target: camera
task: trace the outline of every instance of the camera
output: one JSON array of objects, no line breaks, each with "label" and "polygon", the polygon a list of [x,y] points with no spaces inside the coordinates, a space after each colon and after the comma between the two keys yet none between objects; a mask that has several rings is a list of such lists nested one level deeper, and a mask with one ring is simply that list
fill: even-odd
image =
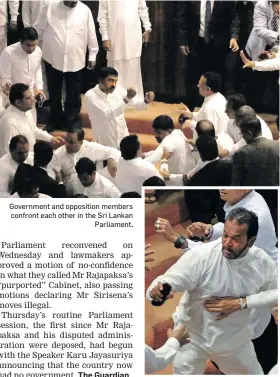
[{"label": "camera", "polygon": [[178,119],[179,124],[182,125],[183,125],[188,118],[188,117],[183,114],[181,114]]},{"label": "camera", "polygon": [[44,102],[44,98],[43,97],[40,93],[36,95],[35,98],[37,102]]},{"label": "camera", "polygon": [[35,97],[36,101],[36,105],[39,107],[42,107],[44,103],[45,100],[43,96],[39,93],[39,95],[38,93]]}]

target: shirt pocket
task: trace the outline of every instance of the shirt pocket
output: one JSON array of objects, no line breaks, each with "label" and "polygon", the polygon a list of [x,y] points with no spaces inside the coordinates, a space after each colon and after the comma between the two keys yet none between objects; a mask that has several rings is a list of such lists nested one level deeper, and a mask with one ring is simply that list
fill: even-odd
[{"label": "shirt pocket", "polygon": [[80,22],[76,25],[74,25],[73,30],[73,34],[78,35],[82,35],[84,34],[85,36],[86,30],[85,23],[80,23]]}]

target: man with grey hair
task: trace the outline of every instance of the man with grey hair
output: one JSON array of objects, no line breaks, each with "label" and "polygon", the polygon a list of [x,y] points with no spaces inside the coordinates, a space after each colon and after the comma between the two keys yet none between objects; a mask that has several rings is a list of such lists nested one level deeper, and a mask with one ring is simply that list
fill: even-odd
[{"label": "man with grey hair", "polygon": [[258,118],[245,117],[242,121],[237,123],[243,138],[247,144],[238,150],[233,157],[232,184],[234,186],[279,186],[279,142],[274,140],[269,140],[262,135],[261,123]]},{"label": "man with grey hair", "polygon": [[[174,328],[182,324],[186,326],[190,334],[191,343],[181,347],[175,357],[174,364],[174,374],[203,374],[206,359],[210,357],[219,367],[222,372],[228,374],[264,374],[257,358],[251,340],[253,333],[253,328],[250,318],[251,308],[256,307],[256,303],[265,295],[277,290],[277,266],[264,250],[253,246],[258,232],[258,218],[254,213],[243,208],[236,208],[229,212],[224,228],[222,238],[199,246],[189,251],[163,275],[154,280],[147,291],[147,299],[159,302],[163,301],[163,284],[168,283],[171,287],[171,293],[178,292],[185,292],[173,316]],[[217,296],[222,297],[238,297],[239,305],[231,316],[225,311],[208,311],[209,298]],[[274,306],[276,302],[270,302],[267,306]],[[228,317],[224,322],[219,320]],[[166,297],[171,298],[172,294]]]},{"label": "man with grey hair", "polygon": [[[273,137],[270,129],[266,123],[262,118],[257,115],[253,108],[247,105],[245,105],[240,108],[234,113],[234,119],[235,127],[238,128],[238,126],[241,122],[242,121],[246,119],[253,119],[257,118],[260,122],[261,126],[261,132],[262,136],[269,140],[273,140]],[[228,153],[228,154],[231,158],[237,150],[246,145],[246,141],[245,140],[239,132],[239,141],[236,142],[233,147]]]}]

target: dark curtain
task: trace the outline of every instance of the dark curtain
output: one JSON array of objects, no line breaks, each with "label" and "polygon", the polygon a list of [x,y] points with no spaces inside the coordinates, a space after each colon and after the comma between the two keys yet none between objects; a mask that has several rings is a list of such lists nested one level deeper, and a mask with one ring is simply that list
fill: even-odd
[{"label": "dark curtain", "polygon": [[152,25],[152,43],[146,47],[143,47],[142,60],[142,70],[144,86],[145,90],[153,90],[156,94],[158,100],[169,101],[178,101],[184,98],[185,94],[186,57],[182,56],[179,51],[178,32],[178,26],[176,21],[178,18],[178,11],[181,3],[177,1],[148,1],[147,4],[149,8],[150,18]]}]

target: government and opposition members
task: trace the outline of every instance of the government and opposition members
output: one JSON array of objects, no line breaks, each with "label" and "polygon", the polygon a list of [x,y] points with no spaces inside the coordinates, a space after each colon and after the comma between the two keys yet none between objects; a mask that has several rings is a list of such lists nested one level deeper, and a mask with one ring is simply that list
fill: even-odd
[{"label": "government and opposition members", "polygon": [[[88,150],[104,149],[101,155],[77,153],[87,142],[81,132],[81,84],[82,72],[85,67],[90,70],[94,68],[99,47],[97,42],[95,26],[90,9],[80,1],[46,1],[39,2],[25,1],[22,9],[24,25],[19,42],[5,48],[0,58],[0,73],[2,90],[0,116],[0,158],[4,158],[0,163],[9,174],[17,167],[17,161],[11,159],[9,144],[13,137],[22,136],[27,137],[29,153],[32,154],[37,139],[58,146],[61,151],[53,154],[55,168],[48,166],[47,171],[60,182],[67,183],[59,178],[59,174],[64,174],[60,164],[71,166],[71,174],[75,175],[75,190],[68,191],[83,195],[107,197],[112,183],[116,188],[113,192],[127,195],[130,191],[140,195],[145,181],[156,176],[161,185],[215,186],[220,185],[250,186],[279,184],[279,143],[272,139],[271,129],[247,104],[245,97],[240,92],[227,97],[223,96],[224,76],[221,56],[213,52],[219,50],[225,55],[229,47],[234,55],[238,49],[239,33],[243,27],[235,2],[184,2],[180,15],[180,50],[190,61],[195,55],[200,61],[207,51],[213,51],[202,68],[198,63],[193,78],[196,92],[204,101],[199,111],[191,111],[188,106],[181,103],[175,111],[176,118],[180,115],[184,118],[182,129],[177,129],[173,116],[161,114],[151,122],[151,128],[160,146],[144,153],[138,136],[129,134],[124,112],[128,108],[146,110],[156,97],[150,89],[144,94],[141,74],[140,59],[143,43],[148,43],[153,32],[146,0],[114,1],[100,0],[98,18],[103,48],[107,51],[108,65],[99,71],[97,85],[86,92],[84,102],[89,118],[94,142],[90,142]],[[262,32],[255,24],[252,34],[262,39],[266,28],[271,42],[277,41],[277,33],[274,29],[279,19],[279,5],[265,0],[260,0],[255,8],[255,18],[260,14],[260,9],[265,8],[269,22],[267,28],[262,27]],[[42,111],[41,106],[48,96],[50,107],[50,117],[44,130],[36,126]],[[12,26],[18,13],[18,1],[9,1],[0,9],[6,20],[7,4],[10,8]],[[77,174],[77,157],[90,159],[96,166],[84,161],[78,167],[82,174]],[[259,64],[251,62],[241,54],[246,66],[261,69]],[[115,159],[100,157],[108,155],[104,148],[114,148]],[[277,65],[278,56],[262,68],[274,69]],[[193,140],[188,139],[183,132],[184,127],[193,131]],[[61,129],[68,130],[67,141],[61,133],[53,132]],[[44,88],[44,71],[48,87],[48,94]],[[224,25],[225,33],[221,34],[220,24]],[[65,96],[61,87],[65,80]],[[10,175],[3,180],[11,183]],[[86,176],[90,178],[80,180],[79,176]],[[75,133],[78,138],[70,140]],[[67,143],[67,154],[63,152]],[[155,168],[154,164],[159,164],[159,169]],[[99,178],[104,182],[98,185]],[[95,185],[102,189],[96,191]],[[267,57],[275,56],[269,53]],[[89,54],[86,62],[87,50]]]}]

